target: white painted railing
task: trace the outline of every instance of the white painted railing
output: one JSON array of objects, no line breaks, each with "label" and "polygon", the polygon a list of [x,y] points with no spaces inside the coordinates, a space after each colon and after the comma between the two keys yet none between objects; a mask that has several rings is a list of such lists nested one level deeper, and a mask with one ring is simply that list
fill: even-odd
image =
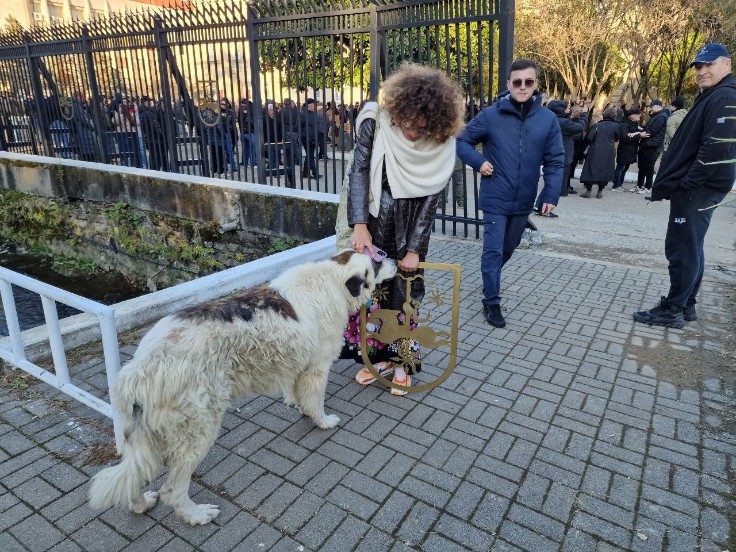
[{"label": "white painted railing", "polygon": [[[10,346],[0,346],[0,357],[11,365],[21,369],[88,406],[113,419],[116,444],[119,451],[122,444],[122,435],[116,415],[110,404],[75,385],[70,379],[63,340],[60,328],[56,302],[62,303],[97,317],[102,340],[108,386],[110,389],[114,385],[120,368],[120,360],[114,307],[103,305],[75,294],[38,281],[0,266],[0,291],[10,339]],[[48,339],[54,364],[54,374],[27,359],[12,289],[12,284],[40,295],[45,319]]]},{"label": "white painted railing", "polygon": [[[122,443],[122,433],[113,408],[109,403],[79,388],[70,381],[65,350],[102,340],[108,385],[109,390],[114,384],[121,366],[117,334],[152,322],[188,306],[210,300],[271,279],[287,268],[306,262],[324,259],[336,253],[336,237],[327,238],[269,256],[229,269],[111,306],[107,306],[0,267],[0,291],[10,338],[0,337],[0,358],[49,384],[113,420],[118,451]],[[11,285],[18,286],[39,294],[42,300],[46,325],[21,332]],[[54,362],[54,374],[40,367],[28,359],[29,348],[36,358],[48,357],[48,345]],[[73,316],[59,321],[55,302],[63,303],[86,313]]]}]

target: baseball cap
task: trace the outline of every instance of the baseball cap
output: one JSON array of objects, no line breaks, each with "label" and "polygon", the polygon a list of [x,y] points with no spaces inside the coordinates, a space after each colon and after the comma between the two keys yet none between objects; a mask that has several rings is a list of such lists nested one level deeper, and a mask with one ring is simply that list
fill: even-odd
[{"label": "baseball cap", "polygon": [[630,115],[641,114],[641,110],[638,108],[634,108],[626,110],[625,111],[624,113],[626,117],[629,117]]},{"label": "baseball cap", "polygon": [[719,57],[730,57],[727,49],[723,44],[717,43],[713,43],[711,44],[706,44],[696,55],[695,59],[691,62],[690,67],[697,63],[712,63]]},{"label": "baseball cap", "polygon": [[672,100],[671,105],[677,109],[683,109],[685,105],[685,101],[683,97],[679,96]]},{"label": "baseball cap", "polygon": [[655,99],[651,101],[651,102],[647,107],[652,108],[650,107],[657,106],[661,106],[663,105],[661,101],[659,99]]}]

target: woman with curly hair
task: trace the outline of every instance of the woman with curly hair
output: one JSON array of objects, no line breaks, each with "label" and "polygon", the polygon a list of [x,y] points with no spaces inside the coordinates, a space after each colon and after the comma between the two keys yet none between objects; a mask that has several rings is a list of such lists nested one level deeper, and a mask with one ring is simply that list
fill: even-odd
[{"label": "woman with curly hair", "polygon": [[[353,163],[348,176],[347,222],[352,231],[350,246],[357,252],[368,251],[372,256],[379,248],[398,261],[399,275],[406,277],[418,275],[418,263],[424,260],[428,247],[431,228],[440,196],[450,178],[455,162],[455,135],[463,126],[463,95],[459,86],[440,70],[414,64],[405,64],[384,82],[378,103],[367,102],[356,119],[356,140]],[[411,386],[411,376],[406,373],[405,365],[415,373],[420,370],[421,360],[418,343],[402,337],[397,341],[386,343],[373,339],[368,344],[371,363],[384,377],[393,373],[393,384]],[[417,310],[424,295],[424,285],[421,278],[412,279],[410,296],[406,298],[406,280],[398,276],[383,285],[370,311],[378,308],[403,311],[411,320],[398,316],[398,323],[414,325]],[[362,361],[356,336],[358,316],[353,316],[348,327],[343,357]],[[366,385],[376,381],[370,371],[363,367],[356,376],[356,382]],[[374,316],[370,323],[380,337],[380,326],[395,326]],[[406,395],[405,390],[391,388],[391,394]],[[405,362],[394,363],[399,358]]]}]

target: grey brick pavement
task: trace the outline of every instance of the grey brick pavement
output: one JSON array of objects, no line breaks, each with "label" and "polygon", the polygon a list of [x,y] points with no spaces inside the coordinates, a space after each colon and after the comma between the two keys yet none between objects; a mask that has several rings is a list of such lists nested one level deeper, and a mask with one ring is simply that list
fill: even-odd
[{"label": "grey brick pavement", "polygon": [[[250,397],[227,412],[220,438],[197,472],[191,489],[197,500],[222,504],[222,513],[211,525],[193,528],[183,525],[163,503],[142,517],[117,509],[95,514],[84,502],[89,477],[101,468],[87,462],[93,446],[112,443],[109,421],[39,383],[30,390],[0,389],[0,551],[122,550],[283,551],[524,550],[533,551],[696,550],[714,552],[733,547],[733,474],[735,451],[733,378],[709,377],[686,386],[671,376],[673,366],[658,366],[652,352],[680,351],[695,364],[706,354],[733,360],[734,314],[723,300],[723,284],[710,280],[703,285],[701,319],[678,331],[632,324],[630,311],[655,301],[667,278],[661,271],[559,256],[534,250],[519,250],[504,272],[504,298],[508,327],[494,330],[483,321],[479,299],[479,245],[477,241],[434,237],[429,259],[463,264],[459,360],[455,373],[437,390],[395,398],[375,385],[363,388],[351,382],[355,367],[345,360],[335,364],[328,388],[327,408],[343,418],[338,429],[323,432],[273,397]],[[101,359],[70,369],[94,390],[104,384]]]}]

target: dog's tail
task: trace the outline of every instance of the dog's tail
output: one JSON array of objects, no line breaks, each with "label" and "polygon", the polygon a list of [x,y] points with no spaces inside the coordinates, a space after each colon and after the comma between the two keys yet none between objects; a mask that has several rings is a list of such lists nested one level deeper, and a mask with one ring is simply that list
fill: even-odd
[{"label": "dog's tail", "polygon": [[122,447],[122,461],[118,465],[104,469],[95,475],[92,480],[88,495],[90,507],[94,509],[105,509],[116,505],[131,508],[136,500],[140,499],[143,486],[154,479],[161,470],[162,458],[155,445],[150,431],[143,420],[143,410],[140,404],[134,403],[131,411],[123,413],[124,435],[125,435]]}]

